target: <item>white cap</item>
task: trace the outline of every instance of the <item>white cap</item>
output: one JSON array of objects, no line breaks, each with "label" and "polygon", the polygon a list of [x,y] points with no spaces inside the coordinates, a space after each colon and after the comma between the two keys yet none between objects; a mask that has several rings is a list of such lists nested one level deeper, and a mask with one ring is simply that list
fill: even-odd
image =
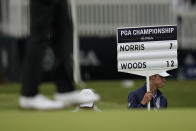
[{"label": "white cap", "polygon": [[170,74],[166,72],[162,72],[157,75],[159,75],[163,77],[167,77],[171,75]]},{"label": "white cap", "polygon": [[[94,96],[94,92],[90,89],[82,89],[80,93],[86,97],[90,97]],[[94,103],[93,102],[89,102],[89,103],[80,104],[80,107],[93,107]]]}]

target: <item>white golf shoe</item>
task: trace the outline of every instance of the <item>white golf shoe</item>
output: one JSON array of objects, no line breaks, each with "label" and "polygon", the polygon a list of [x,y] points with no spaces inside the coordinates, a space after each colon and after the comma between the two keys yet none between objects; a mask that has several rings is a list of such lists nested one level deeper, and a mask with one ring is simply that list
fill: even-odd
[{"label": "white golf shoe", "polygon": [[19,106],[24,109],[29,109],[44,110],[51,110],[64,108],[64,104],[62,102],[58,101],[53,101],[40,94],[37,95],[33,97],[20,96],[19,101]]},{"label": "white golf shoe", "polygon": [[100,98],[100,96],[99,95],[95,93],[92,95],[87,97],[84,93],[83,95],[80,91],[71,91],[73,92],[65,93],[57,93],[54,95],[54,99],[55,97],[56,101],[60,101],[64,103],[64,106],[70,106],[76,104],[82,104],[91,102],[95,102],[99,100]]}]

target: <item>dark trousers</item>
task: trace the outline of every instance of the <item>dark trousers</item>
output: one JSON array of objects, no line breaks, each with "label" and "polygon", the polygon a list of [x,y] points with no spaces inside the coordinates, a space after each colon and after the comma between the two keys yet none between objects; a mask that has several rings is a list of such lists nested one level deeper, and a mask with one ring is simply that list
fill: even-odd
[{"label": "dark trousers", "polygon": [[63,93],[68,92],[74,90],[73,81],[73,60],[72,56],[73,52],[73,27],[70,8],[66,0],[31,0],[30,7],[30,36],[28,42],[27,41],[26,56],[24,66],[24,70],[23,77],[21,94],[24,96],[33,96],[39,93],[38,87],[42,80],[43,71],[42,66],[44,54],[45,49],[48,47],[49,41],[52,43],[52,47],[56,58],[55,67],[56,67],[55,82],[57,86],[57,92]]}]

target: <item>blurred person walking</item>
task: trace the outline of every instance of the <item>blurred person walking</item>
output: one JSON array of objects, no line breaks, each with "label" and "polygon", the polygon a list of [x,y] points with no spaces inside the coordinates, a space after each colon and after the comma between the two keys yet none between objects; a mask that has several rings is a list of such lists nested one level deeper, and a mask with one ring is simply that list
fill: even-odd
[{"label": "blurred person walking", "polygon": [[[67,107],[74,104],[80,104],[89,102],[93,102],[99,100],[99,96],[96,94],[90,97],[86,97],[82,95],[79,91],[75,91],[73,83],[73,62],[72,58],[73,50],[73,26],[71,16],[71,11],[68,0],[30,0],[30,37],[27,43],[26,54],[24,66],[23,79],[22,84],[21,95],[19,99],[19,104],[21,108],[28,109],[36,109],[40,110],[57,109]],[[40,94],[38,88],[42,80],[43,71],[42,68],[42,64],[45,50],[48,45],[50,41],[56,58],[55,65],[56,68],[55,73],[55,83],[57,87],[57,91],[54,96],[55,100],[51,100]]]},{"label": "blurred person walking", "polygon": [[148,103],[150,102],[150,104],[151,108],[158,109],[163,108],[167,108],[167,100],[165,96],[160,92],[159,88],[163,88],[164,84],[165,86],[166,78],[164,78],[169,76],[171,75],[166,72],[164,72],[151,76],[150,77],[150,91],[148,92],[146,92],[146,84],[142,87],[130,93],[128,97],[128,107],[129,109],[140,108],[146,108]]}]

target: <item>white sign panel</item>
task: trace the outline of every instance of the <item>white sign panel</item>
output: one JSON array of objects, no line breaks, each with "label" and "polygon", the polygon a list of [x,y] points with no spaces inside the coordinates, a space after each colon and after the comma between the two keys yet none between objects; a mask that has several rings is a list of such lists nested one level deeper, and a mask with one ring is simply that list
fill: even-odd
[{"label": "white sign panel", "polygon": [[160,73],[161,72],[174,69],[178,67],[177,54],[177,27],[175,26],[150,26],[152,27],[148,27],[126,28],[121,28],[117,29],[117,48],[118,56],[117,54],[118,66],[118,71],[145,76],[149,76]]}]

